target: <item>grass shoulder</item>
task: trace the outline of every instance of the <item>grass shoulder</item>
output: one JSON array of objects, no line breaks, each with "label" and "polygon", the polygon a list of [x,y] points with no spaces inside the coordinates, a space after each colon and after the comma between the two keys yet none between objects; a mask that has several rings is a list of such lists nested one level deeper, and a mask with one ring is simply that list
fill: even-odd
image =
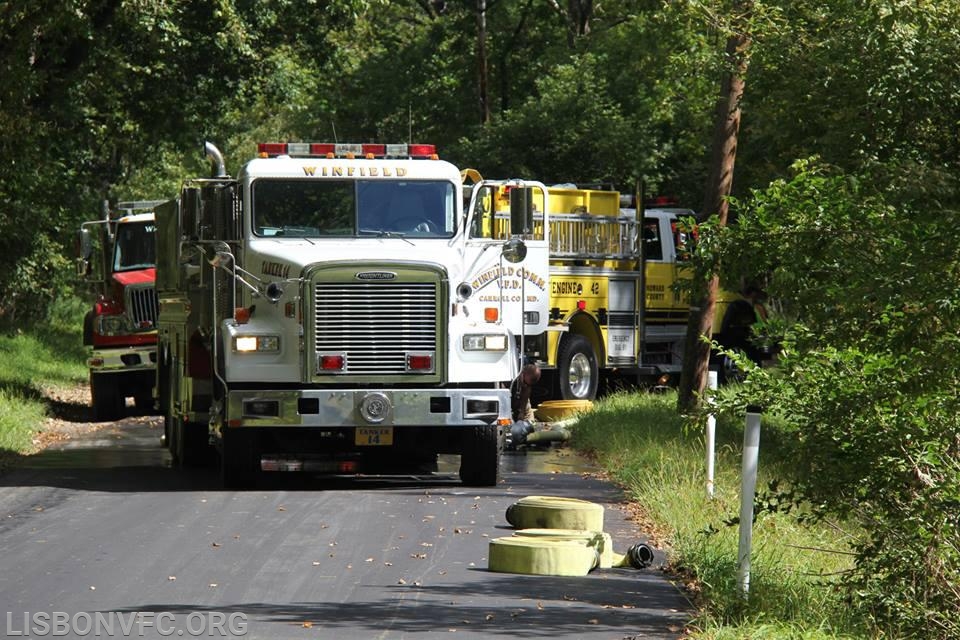
[{"label": "grass shoulder", "polygon": [[86,352],[82,344],[80,324],[72,324],[59,318],[55,318],[28,328],[8,328],[0,334],[0,466],[19,456],[31,451],[50,411],[51,399],[58,389],[73,388],[85,382],[87,374],[85,363]]},{"label": "grass shoulder", "polygon": [[[836,584],[837,577],[851,567],[850,535],[834,523],[802,524],[795,513],[759,510],[754,527],[749,601],[745,603],[736,590],[739,496],[743,425],[721,419],[717,426],[715,489],[713,499],[706,493],[706,455],[703,431],[690,428],[676,410],[676,394],[617,394],[598,402],[592,411],[582,416],[573,431],[573,447],[594,457],[625,490],[663,540],[672,570],[698,605],[698,614],[690,629],[692,637],[704,639],[761,638],[790,638],[829,639],[867,637],[862,620],[853,619]],[[785,476],[789,463],[778,445],[778,426],[765,420],[761,437],[758,493]]]}]

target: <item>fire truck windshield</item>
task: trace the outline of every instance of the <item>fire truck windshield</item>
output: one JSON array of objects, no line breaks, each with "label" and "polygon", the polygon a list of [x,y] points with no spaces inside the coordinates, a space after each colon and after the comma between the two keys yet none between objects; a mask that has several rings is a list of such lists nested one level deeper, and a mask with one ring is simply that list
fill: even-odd
[{"label": "fire truck windshield", "polygon": [[259,178],[252,185],[252,214],[254,233],[262,237],[346,237],[356,236],[450,238],[456,230],[455,188],[451,182],[436,180],[350,180],[338,181],[324,180]]},{"label": "fire truck windshield", "polygon": [[154,267],[156,263],[155,223],[151,221],[142,221],[140,222],[126,222],[117,225],[114,253],[113,268],[114,272],[127,271]]}]

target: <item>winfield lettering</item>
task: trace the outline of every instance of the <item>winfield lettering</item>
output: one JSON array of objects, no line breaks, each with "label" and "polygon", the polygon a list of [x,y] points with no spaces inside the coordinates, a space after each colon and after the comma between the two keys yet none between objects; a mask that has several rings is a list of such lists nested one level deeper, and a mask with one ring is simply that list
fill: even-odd
[{"label": "winfield lettering", "polygon": [[329,166],[303,166],[304,175],[315,177],[319,175],[321,177],[406,177],[408,172],[406,167],[381,165],[382,166],[350,166],[333,165]]}]

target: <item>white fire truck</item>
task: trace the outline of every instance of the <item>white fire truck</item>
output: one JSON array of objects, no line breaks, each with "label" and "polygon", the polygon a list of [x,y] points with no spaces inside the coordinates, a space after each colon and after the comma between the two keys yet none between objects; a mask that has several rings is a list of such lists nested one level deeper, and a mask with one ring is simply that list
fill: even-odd
[{"label": "white fire truck", "polygon": [[[435,459],[438,453],[460,453],[462,481],[475,486],[496,484],[504,431],[511,423],[511,385],[518,376],[524,331],[542,335],[548,328],[547,238],[533,230],[532,202],[549,200],[544,185],[512,182],[514,207],[494,237],[469,233],[483,206],[464,207],[460,171],[437,157],[430,145],[368,145],[269,143],[233,177],[227,175],[221,153],[210,143],[205,148],[215,167],[212,177],[187,180],[178,198],[156,208],[158,256],[157,285],[160,298],[157,389],[167,444],[176,462],[185,466],[203,461],[214,447],[218,451],[224,484],[239,487],[272,470],[351,474]],[[474,192],[474,199],[505,186],[499,182]]]},{"label": "white fire truck", "polygon": [[148,411],[153,409],[153,388],[155,377],[158,303],[154,285],[155,265],[154,216],[152,210],[160,201],[119,202],[112,207],[105,201],[102,219],[82,223],[79,235],[80,256],[77,265],[78,276],[94,286],[95,294],[94,304],[84,319],[83,342],[91,349],[88,361],[93,413],[96,420],[114,420],[123,416],[126,397],[133,397],[139,411]]},{"label": "white fire truck", "polygon": [[[527,244],[547,243],[549,253],[527,267],[532,273],[545,274],[532,288],[530,281],[508,273],[505,288],[547,289],[549,301],[546,311],[529,306],[523,311],[528,314],[546,313],[549,321],[544,331],[537,331],[533,323],[526,324],[523,349],[526,362],[534,362],[543,375],[534,396],[534,404],[551,400],[593,400],[602,375],[615,386],[617,379],[654,387],[680,375],[690,303],[675,285],[692,274],[686,265],[693,239],[680,222],[694,213],[660,201],[643,210],[642,219],[637,216],[636,197],[622,195],[617,191],[558,186],[548,188],[549,199],[545,202],[534,192],[532,233],[524,236]],[[473,237],[505,241],[509,236],[510,185],[480,184],[474,188],[476,210],[471,231]],[[751,306],[731,292],[721,292],[714,324],[714,337],[727,346],[740,348],[756,318]],[[713,364],[724,380],[734,375],[732,360],[718,353]]]}]

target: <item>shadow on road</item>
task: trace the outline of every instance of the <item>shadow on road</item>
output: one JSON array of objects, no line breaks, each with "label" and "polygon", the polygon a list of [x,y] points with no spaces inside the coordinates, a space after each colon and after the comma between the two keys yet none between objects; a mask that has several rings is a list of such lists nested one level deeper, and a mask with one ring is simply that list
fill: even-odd
[{"label": "shadow on road", "polygon": [[[610,637],[679,637],[688,616],[676,608],[686,603],[675,590],[662,588],[663,578],[655,573],[613,568],[574,578],[497,574],[477,569],[485,575],[483,579],[427,585],[364,585],[360,590],[370,591],[367,600],[353,600],[348,607],[340,602],[313,602],[277,603],[245,602],[208,607],[166,602],[151,602],[132,604],[120,612],[163,611],[179,616],[216,611],[228,616],[232,613],[245,613],[250,634],[262,638],[265,632],[275,637],[295,633],[291,627],[336,632],[337,637],[373,637],[387,632],[405,635],[460,631],[490,637],[533,638],[556,637],[594,637],[599,632],[618,634]],[[650,588],[653,582],[661,583],[661,588]],[[271,622],[275,631],[265,629]]]}]

